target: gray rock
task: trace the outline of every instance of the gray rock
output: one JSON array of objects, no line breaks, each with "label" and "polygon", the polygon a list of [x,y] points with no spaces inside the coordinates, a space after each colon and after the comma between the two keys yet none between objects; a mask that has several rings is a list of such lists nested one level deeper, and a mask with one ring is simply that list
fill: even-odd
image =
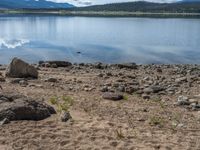
[{"label": "gray rock", "polygon": [[114,65],[121,69],[123,68],[128,69],[137,69],[137,67],[138,67],[136,63],[124,63],[122,64],[118,64]]},{"label": "gray rock", "polygon": [[117,91],[121,92],[125,92],[125,86],[121,85],[117,88]]},{"label": "gray rock", "polygon": [[193,111],[199,111],[200,109],[200,104],[194,103],[192,103],[191,106]]},{"label": "gray rock", "polygon": [[102,97],[105,99],[110,100],[116,101],[121,100],[123,99],[123,95],[115,93],[109,92],[105,92],[107,93],[104,93]]},{"label": "gray rock", "polygon": [[6,118],[1,121],[0,122],[0,126],[2,126],[2,125],[10,123],[10,120]]},{"label": "gray rock", "polygon": [[4,77],[0,77],[0,82],[5,82],[6,81]]},{"label": "gray rock", "polygon": [[188,97],[184,96],[179,96],[178,98],[177,105],[181,106],[182,105],[190,105],[191,103],[189,101]]},{"label": "gray rock", "polygon": [[108,92],[109,89],[108,86],[104,86],[99,90],[102,92]]},{"label": "gray rock", "polygon": [[126,86],[125,92],[129,94],[132,94],[140,89],[139,88],[138,86],[128,86],[127,88]]},{"label": "gray rock", "polygon": [[26,97],[22,95],[10,94],[0,94],[0,120],[2,120],[6,118],[10,120],[10,121],[17,120],[40,120],[44,119],[48,117],[52,114],[56,113],[53,107],[50,106],[40,101],[35,100],[31,98]]},{"label": "gray rock", "polygon": [[72,118],[69,112],[63,111],[62,110],[60,117],[62,122],[66,122],[70,119]]},{"label": "gray rock", "polygon": [[146,94],[142,94],[142,98],[148,100],[150,99],[150,96]]},{"label": "gray rock", "polygon": [[54,82],[54,83],[58,81],[56,78],[49,78],[44,81],[46,82]]},{"label": "gray rock", "polygon": [[104,69],[108,66],[105,64],[103,64],[99,62],[98,62],[94,64],[93,63],[93,67],[97,69]]},{"label": "gray rock", "polygon": [[16,58],[14,58],[11,62],[7,69],[6,70],[6,75],[7,77],[22,78],[27,78],[29,77],[34,78],[38,78],[38,73],[37,69],[33,66],[32,66],[20,59]]},{"label": "gray rock", "polygon": [[147,94],[153,93],[153,89],[151,88],[146,88],[142,90],[144,91],[143,92]]},{"label": "gray rock", "polygon": [[9,83],[14,84],[18,84],[25,79],[21,78],[16,78],[14,79],[9,80]]},{"label": "gray rock", "polygon": [[51,67],[54,68],[58,68],[57,64],[52,64]]},{"label": "gray rock", "polygon": [[20,82],[19,80],[19,84],[22,86],[27,86],[28,84],[29,83],[25,80],[21,80]]},{"label": "gray rock", "polygon": [[186,77],[183,77],[175,79],[176,84],[177,83],[186,82],[187,80],[187,78]]},{"label": "gray rock", "polygon": [[151,86],[147,88],[146,88],[142,91],[147,94],[153,93],[157,93],[164,90],[164,88],[160,86],[156,85],[155,86]]},{"label": "gray rock", "polygon": [[48,64],[48,67],[53,67],[53,68],[57,67],[55,68],[60,67],[68,67],[72,66],[72,63],[65,61],[40,61],[39,63],[39,67],[40,66],[46,67],[45,66],[44,64]]},{"label": "gray rock", "polygon": [[166,89],[158,85],[156,85],[154,86],[149,87],[153,90],[153,93],[157,93]]}]

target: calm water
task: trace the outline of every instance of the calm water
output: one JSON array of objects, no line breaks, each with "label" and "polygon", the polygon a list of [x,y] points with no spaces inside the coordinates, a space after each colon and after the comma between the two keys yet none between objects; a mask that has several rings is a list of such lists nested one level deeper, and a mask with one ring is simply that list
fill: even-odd
[{"label": "calm water", "polygon": [[[165,19],[143,18],[111,18],[79,17],[47,16],[0,16],[0,64],[9,62],[11,58],[16,56],[24,59],[30,62],[36,62],[40,60],[68,60],[72,62],[94,62],[117,63],[127,62],[148,63],[200,63],[200,19]],[[76,52],[82,52],[79,54]]]}]

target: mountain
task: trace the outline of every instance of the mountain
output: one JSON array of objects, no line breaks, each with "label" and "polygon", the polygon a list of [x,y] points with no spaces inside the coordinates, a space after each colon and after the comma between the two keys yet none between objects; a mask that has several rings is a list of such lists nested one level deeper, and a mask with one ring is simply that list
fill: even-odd
[{"label": "mountain", "polygon": [[0,8],[3,9],[47,9],[64,8],[70,8],[74,7],[73,5],[66,3],[57,3],[44,0],[0,0]]},{"label": "mountain", "polygon": [[196,13],[200,13],[200,1],[192,1],[188,2],[190,0],[187,0],[187,2],[184,1],[173,3],[157,3],[141,1],[133,2],[114,3],[112,4],[98,5],[94,6],[82,7],[70,8],[70,10],[77,11],[117,11],[136,12],[145,12],[162,13],[166,12],[175,13]]},{"label": "mountain", "polygon": [[180,2],[200,2],[200,0],[183,0]]}]

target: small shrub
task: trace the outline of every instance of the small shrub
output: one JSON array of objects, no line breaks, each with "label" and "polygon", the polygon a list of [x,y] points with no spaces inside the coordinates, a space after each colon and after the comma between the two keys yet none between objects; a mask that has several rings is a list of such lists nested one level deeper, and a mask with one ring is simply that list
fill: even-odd
[{"label": "small shrub", "polygon": [[51,99],[49,100],[52,105],[57,105],[58,101],[58,98],[56,97],[51,97],[53,98],[49,98]]},{"label": "small shrub", "polygon": [[125,137],[121,129],[120,127],[120,129],[116,129],[116,134],[118,139],[121,139],[125,138]]},{"label": "small shrub", "polygon": [[50,102],[53,106],[54,104],[57,108],[57,110],[60,114],[62,111],[68,112],[70,107],[72,106],[74,101],[73,100],[70,96],[64,96],[60,97],[52,97],[50,100]]},{"label": "small shrub", "polygon": [[155,116],[154,116],[150,118],[150,120],[149,124],[153,126],[158,126],[162,127],[164,124],[164,120],[162,118]]},{"label": "small shrub", "polygon": [[124,95],[123,98],[124,100],[128,100],[128,96],[126,95]]}]

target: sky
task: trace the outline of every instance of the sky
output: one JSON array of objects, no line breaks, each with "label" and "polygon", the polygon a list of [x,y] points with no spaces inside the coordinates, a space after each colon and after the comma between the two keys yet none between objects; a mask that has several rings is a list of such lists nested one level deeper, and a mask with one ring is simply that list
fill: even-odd
[{"label": "sky", "polygon": [[[47,1],[60,2],[67,2],[76,6],[81,6],[94,5],[99,4],[114,3],[120,2],[135,1],[139,1],[137,0],[49,0]],[[179,0],[148,0],[146,1],[157,2],[174,2]]]}]

